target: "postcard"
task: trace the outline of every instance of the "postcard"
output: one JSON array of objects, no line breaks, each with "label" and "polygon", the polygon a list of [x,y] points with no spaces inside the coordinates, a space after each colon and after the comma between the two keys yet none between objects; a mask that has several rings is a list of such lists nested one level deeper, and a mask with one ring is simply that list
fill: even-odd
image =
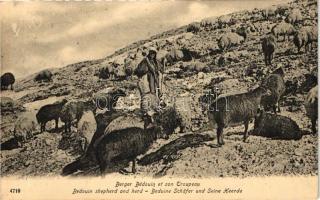
[{"label": "postcard", "polygon": [[1,166],[0,199],[17,200],[78,200],[187,199],[273,199],[317,199],[318,195],[318,35],[318,4],[316,0],[272,0],[266,1],[232,0],[228,1],[9,1],[0,3],[1,129]]}]

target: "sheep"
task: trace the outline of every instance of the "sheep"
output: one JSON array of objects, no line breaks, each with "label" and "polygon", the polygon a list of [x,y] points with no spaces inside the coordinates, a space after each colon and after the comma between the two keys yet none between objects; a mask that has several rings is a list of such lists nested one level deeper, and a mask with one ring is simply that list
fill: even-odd
[{"label": "sheep", "polygon": [[41,107],[39,110],[36,115],[37,121],[40,125],[41,129],[39,130],[42,132],[46,130],[46,124],[48,121],[55,120],[55,130],[59,129],[58,128],[58,123],[61,112],[63,107],[67,102],[66,98],[65,100],[64,98],[63,100],[59,102],[55,102],[54,104],[49,104]]},{"label": "sheep", "polygon": [[212,17],[204,19],[201,21],[201,23],[203,26],[207,26],[210,25],[208,26],[212,25],[211,26],[215,25],[218,21],[219,20],[215,17]]},{"label": "sheep", "polygon": [[286,22],[293,24],[295,24],[301,21],[302,21],[302,15],[300,10],[296,8],[297,9],[293,9],[289,14],[286,19]]},{"label": "sheep", "polygon": [[211,29],[209,28],[214,28],[217,24],[218,23],[218,19],[216,18],[214,18],[210,17],[212,18],[207,18],[202,20],[200,23],[201,26],[206,28],[206,30]]},{"label": "sheep", "polygon": [[98,75],[99,79],[109,79],[110,77],[110,71],[109,67],[103,67],[99,68],[99,70]]},{"label": "sheep", "polygon": [[247,37],[249,32],[247,28],[243,26],[242,26],[238,28],[237,27],[236,32],[237,34],[243,37],[244,41],[246,41]]},{"label": "sheep", "polygon": [[139,61],[135,60],[134,57],[135,56],[130,55],[124,59],[124,64],[125,72],[128,78],[129,76],[131,79],[134,73],[134,71]]},{"label": "sheep", "polygon": [[288,10],[289,10],[289,6],[286,4],[280,4],[282,5],[278,5],[276,9],[276,14],[280,15],[281,16],[285,16]]},{"label": "sheep", "polygon": [[229,125],[229,124],[238,123],[244,122],[245,128],[243,140],[245,142],[249,134],[247,134],[249,121],[256,116],[258,109],[260,105],[261,97],[269,93],[270,91],[263,87],[259,87],[251,91],[244,93],[226,96],[221,96],[216,99],[213,103],[209,103],[208,117],[211,128],[213,128],[214,122],[217,124],[217,141],[219,146],[224,145],[223,136],[223,129]]},{"label": "sheep", "polygon": [[280,22],[282,23],[276,24],[276,25],[272,27],[271,31],[274,36],[278,39],[279,39],[279,36],[283,36],[283,41],[285,41],[285,36],[287,36],[289,41],[289,37],[294,35],[296,31],[294,27],[290,24],[285,22]]},{"label": "sheep", "polygon": [[[230,51],[225,53],[224,53],[220,56],[223,57],[224,57],[225,65],[232,63],[239,63],[240,61],[239,59],[241,52]],[[221,59],[223,59],[222,57]]]},{"label": "sheep", "polygon": [[115,110],[109,110],[105,112],[98,114],[95,116],[95,120],[97,123],[97,129],[94,134],[84,154],[76,160],[70,163],[63,168],[62,173],[63,176],[66,176],[75,172],[78,170],[84,170],[88,169],[97,165],[97,161],[95,155],[95,147],[97,142],[104,134],[108,129],[109,126],[111,122],[114,122],[115,126],[131,124],[135,124],[134,123],[132,119],[127,121],[127,123],[122,123],[126,120],[122,117],[125,113]]},{"label": "sheep", "polygon": [[192,23],[190,24],[189,24],[186,30],[188,32],[196,33],[200,31],[200,23]]},{"label": "sheep", "polygon": [[153,120],[153,116],[157,111],[159,107],[160,103],[160,101],[158,97],[154,94],[150,93],[145,94],[140,91],[141,95],[141,109],[142,113],[146,114],[147,116],[151,117],[150,120]]},{"label": "sheep", "polygon": [[152,125],[156,125],[161,127],[161,134],[164,139],[166,136],[172,134],[174,130],[178,127],[180,127],[180,131],[184,131],[184,125],[183,120],[179,114],[177,110],[172,107],[166,107],[155,113],[155,117],[154,123],[150,123],[149,119],[141,116],[141,112],[135,113],[123,113],[116,111],[107,111],[103,116],[100,114],[96,116],[96,120],[98,124],[98,128],[93,137],[90,144],[87,149],[86,153],[78,159],[64,167],[62,175],[68,175],[73,173],[79,170],[85,170],[89,168],[93,167],[97,165],[97,161],[95,155],[97,145],[100,144],[103,139],[113,132],[124,130],[132,130],[132,128],[137,128],[141,130],[149,129],[148,124]]},{"label": "sheep", "polygon": [[147,129],[143,129],[136,127],[132,127],[130,128],[124,129],[112,132],[107,135],[100,142],[97,146],[95,151],[100,170],[102,174],[106,173],[108,169],[112,167],[123,160],[132,161],[132,173],[136,173],[135,165],[137,156],[146,152],[154,141],[156,140],[161,133],[160,127],[152,127]]},{"label": "sheep", "polygon": [[[137,116],[136,113],[125,113],[127,114],[122,114],[118,117],[111,121],[107,126],[104,131],[104,135],[108,134],[114,131],[128,128],[133,127],[144,128],[144,123],[143,119]],[[96,143],[99,143],[99,140],[96,140]],[[102,136],[98,137],[101,138],[101,137]]]},{"label": "sheep", "polygon": [[317,42],[317,27],[315,26],[307,26],[300,29],[300,30],[295,33],[293,41],[295,45],[298,49],[298,53],[300,53],[300,51],[301,47],[305,46],[305,52],[307,52],[308,48],[308,46],[310,50],[312,47],[313,42]]},{"label": "sheep", "polygon": [[145,128],[145,124],[148,125],[151,123],[148,120],[148,124],[146,124],[144,120],[148,119],[143,116],[141,118],[141,112],[138,113],[134,112],[132,113],[122,113],[115,117],[106,124],[104,131],[100,131],[103,133],[100,133],[96,132],[91,143],[92,148],[96,148],[97,144],[100,143],[103,138],[108,134],[112,132],[120,130],[134,127],[143,129]]},{"label": "sheep", "polygon": [[13,74],[9,72],[5,73],[1,76],[1,89],[6,89],[10,86],[11,86],[11,90],[13,90],[13,85],[15,82],[15,78]]},{"label": "sheep", "polygon": [[305,46],[305,52],[307,52],[307,45],[308,39],[308,35],[306,30],[300,29],[302,30],[297,31],[294,36],[293,42],[297,48],[298,49],[298,53],[300,53],[301,47]]},{"label": "sheep", "polygon": [[26,111],[25,107],[20,103],[9,97],[1,96],[0,99],[1,104],[0,108],[0,112],[2,116],[12,113],[17,113]]},{"label": "sheep", "polygon": [[65,123],[65,131],[66,133],[71,132],[71,125],[74,120],[78,121],[76,122],[78,123],[83,114],[84,111],[90,110],[94,110],[95,105],[94,105],[93,101],[90,100],[86,102],[82,101],[70,101],[65,104],[62,109],[60,117],[61,121]]},{"label": "sheep", "polygon": [[125,65],[124,61],[127,56],[124,54],[122,55],[118,57],[117,57],[111,61],[110,61],[108,65],[110,69],[111,73],[114,77],[112,78],[123,78],[124,75],[125,77],[125,70],[124,63]]},{"label": "sheep", "polygon": [[167,50],[159,49],[158,47],[158,50],[156,58],[161,65],[161,71],[164,72],[165,72],[167,65],[167,61],[168,63],[167,58],[168,52]]},{"label": "sheep", "polygon": [[2,109],[5,107],[14,107],[15,102],[14,101],[12,98],[8,97],[1,96],[0,98],[1,108]]},{"label": "sheep", "polygon": [[26,112],[26,113],[21,114],[15,122],[13,134],[15,139],[20,147],[26,142],[34,136],[38,131],[37,124],[34,113],[30,112]]},{"label": "sheep", "polygon": [[167,61],[168,63],[167,59],[169,52],[167,50],[163,49],[163,45],[162,48],[158,42],[155,43],[157,51],[156,60],[161,64],[161,68],[163,69],[160,69],[164,72],[167,65]]},{"label": "sheep", "polygon": [[263,11],[261,11],[257,9],[258,10],[254,10],[251,14],[250,20],[252,20],[252,22],[256,22],[264,20],[264,18],[261,13]]},{"label": "sheep", "polygon": [[278,107],[278,112],[281,112],[279,102],[286,89],[285,83],[284,80],[284,72],[282,68],[280,67],[273,72],[262,82],[262,86],[270,90],[272,94],[264,96],[263,96],[261,100],[261,106],[262,104],[265,109],[269,109],[271,106],[275,115],[277,112],[276,108]]},{"label": "sheep", "polygon": [[165,57],[168,64],[168,65],[172,65],[177,62],[181,61],[186,62],[192,61],[193,59],[198,57],[198,55],[197,53],[186,48],[171,48],[168,52]]},{"label": "sheep", "polygon": [[262,11],[261,10],[257,8],[253,8],[255,9],[251,10],[251,14],[249,11],[249,14],[255,15],[253,14],[258,14]]},{"label": "sheep", "polygon": [[267,36],[261,39],[262,49],[262,50],[264,54],[265,62],[266,66],[271,65],[271,60],[272,62],[274,52],[276,48],[276,40],[274,36],[270,34],[270,35]]},{"label": "sheep", "polygon": [[176,106],[167,106],[163,108],[159,110],[159,112],[155,114],[154,119],[155,117],[156,124],[161,124],[161,129],[163,133],[165,138],[174,132],[177,127],[179,127],[180,130],[178,131],[181,133],[185,132],[186,128],[188,128],[186,122],[181,114],[181,113]]},{"label": "sheep", "polygon": [[255,135],[262,136],[275,139],[292,140],[298,140],[302,138],[302,134],[300,129],[296,122],[290,118],[288,117],[283,116],[274,114],[266,113],[262,110],[259,110],[254,122],[254,127],[253,134]]},{"label": "sheep", "polygon": [[127,76],[126,75],[124,70],[122,66],[123,65],[117,62],[119,61],[109,61],[108,63],[101,67],[99,69],[98,76],[99,74],[99,79],[109,79],[113,80],[118,79],[122,79]]},{"label": "sheep", "polygon": [[108,68],[108,70],[110,75],[109,76],[111,80],[116,80],[118,78],[117,74],[119,71],[118,66],[119,68],[119,63],[118,65],[115,61],[111,61],[111,63],[110,61],[106,67]]},{"label": "sheep", "polygon": [[49,70],[44,70],[40,72],[35,76],[34,81],[39,82],[44,81],[48,82],[46,81],[52,81],[52,77],[53,75],[51,71]]},{"label": "sheep", "polygon": [[220,16],[218,19],[217,24],[218,22],[218,27],[219,29],[226,28],[226,26],[230,23],[231,19],[231,17],[227,15],[222,15],[224,16]]},{"label": "sheep", "polygon": [[218,45],[220,49],[222,52],[227,49],[233,46],[234,46],[238,45],[244,41],[244,38],[236,33],[232,32],[230,32],[222,35],[218,40]]},{"label": "sheep", "polygon": [[108,88],[108,90],[103,92],[101,92],[95,95],[93,98],[98,109],[102,109],[100,110],[106,109],[110,111],[113,111],[117,104],[118,99],[121,97],[125,97],[126,95],[125,91],[123,89],[119,88],[115,88],[111,87],[113,88]]},{"label": "sheep", "polygon": [[192,74],[202,72],[206,73],[210,72],[210,67],[206,65],[207,64],[200,62],[197,61],[193,62],[183,63],[178,67],[182,70],[178,72],[182,75],[182,73]]},{"label": "sheep", "polygon": [[130,54],[129,56],[124,59],[124,68],[127,79],[128,78],[132,79],[133,73],[136,66],[136,63],[133,61],[135,61],[131,56]]},{"label": "sheep", "polygon": [[[123,114],[113,119],[102,132],[97,130],[93,137],[85,155],[64,167],[62,175],[69,175],[80,169],[83,170],[94,167],[98,165],[102,173],[105,173],[107,168],[109,169],[119,165],[119,163],[133,161],[132,172],[135,173],[135,158],[140,154],[142,154],[147,151],[149,147],[158,137],[165,138],[166,134],[171,134],[170,130],[175,129],[172,128],[163,129],[158,123],[162,118],[157,117],[157,121],[151,126],[149,121],[139,115],[133,114]],[[176,126],[175,122],[170,124]],[[170,119],[169,122],[174,121]]]},{"label": "sheep", "polygon": [[128,77],[127,75],[123,64],[118,63],[118,61],[114,61],[114,63],[113,61],[111,65],[112,69],[111,72],[111,76],[113,80],[123,80],[127,78]]},{"label": "sheep", "polygon": [[304,106],[306,110],[306,114],[311,121],[312,127],[312,133],[315,134],[317,133],[316,127],[316,123],[318,116],[318,86],[313,87],[308,93],[304,103]]},{"label": "sheep", "polygon": [[97,129],[97,124],[96,122],[94,113],[91,111],[84,111],[84,112],[77,125],[77,131],[78,135],[84,140],[81,140],[81,146],[83,151],[85,152],[87,149],[91,141],[93,136]]},{"label": "sheep", "polygon": [[[135,160],[137,156],[146,152],[154,141],[158,138],[167,138],[175,129],[179,123],[176,123],[175,124],[177,117],[171,107],[156,114],[156,118],[155,122],[150,124],[150,121],[146,120],[146,118],[137,121],[137,125],[131,127],[112,130],[106,134],[105,134],[96,141],[95,147],[96,157],[102,174],[106,173],[111,168],[120,163],[124,161],[132,161],[132,172],[135,173],[136,172],[135,165]],[[142,128],[142,121],[143,125],[144,128]],[[135,121],[134,119],[129,121]]]},{"label": "sheep", "polygon": [[276,16],[276,9],[278,9],[274,6],[267,8],[263,10],[262,11],[262,15],[265,19],[269,20],[270,17]]},{"label": "sheep", "polygon": [[205,27],[209,25],[209,23],[208,19],[202,19],[200,22],[200,26],[203,27]]},{"label": "sheep", "polygon": [[208,73],[212,70],[210,68],[207,64],[200,62],[195,62],[191,63],[194,64],[194,72],[198,73],[201,72]]}]

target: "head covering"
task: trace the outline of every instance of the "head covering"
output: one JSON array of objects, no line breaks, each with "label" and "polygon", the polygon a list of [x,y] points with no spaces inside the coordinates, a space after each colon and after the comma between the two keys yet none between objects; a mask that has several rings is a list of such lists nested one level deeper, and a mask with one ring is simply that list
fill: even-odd
[{"label": "head covering", "polygon": [[157,49],[153,47],[150,47],[149,50],[149,54],[152,52],[156,54],[157,53]]}]

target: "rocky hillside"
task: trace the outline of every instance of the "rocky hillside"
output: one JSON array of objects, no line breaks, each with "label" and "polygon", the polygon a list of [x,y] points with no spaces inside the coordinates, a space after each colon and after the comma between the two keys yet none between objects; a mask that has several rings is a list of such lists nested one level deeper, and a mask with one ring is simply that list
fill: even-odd
[{"label": "rocky hillside", "polygon": [[[312,135],[310,130],[311,122],[306,116],[303,104],[307,92],[315,83],[307,78],[317,73],[317,47],[313,46],[312,51],[298,53],[291,38],[285,41],[278,40],[272,66],[265,67],[263,54],[261,48],[261,38],[271,31],[272,27],[284,20],[287,15],[295,8],[300,9],[303,20],[294,26],[298,31],[301,26],[317,24],[317,1],[303,0],[267,8],[269,16],[265,16],[263,10],[242,11],[217,18],[209,18],[180,28],[156,35],[148,39],[134,43],[118,50],[113,54],[103,59],[82,62],[51,70],[53,74],[53,81],[38,83],[33,80],[35,74],[25,78],[16,83],[14,91],[2,91],[0,96],[14,99],[14,108],[1,113],[1,176],[17,175],[22,176],[38,175],[43,176],[52,176],[59,175],[64,166],[77,158],[79,154],[76,148],[69,147],[61,148],[61,140],[63,136],[63,127],[57,132],[51,131],[38,134],[21,148],[18,149],[12,133],[16,119],[24,112],[35,112],[42,106],[64,98],[81,100],[93,97],[95,93],[105,90],[110,87],[116,86],[125,89],[127,96],[119,99],[118,110],[133,110],[139,108],[140,104],[139,93],[136,86],[137,78],[120,80],[100,80],[97,74],[101,68],[105,67],[111,62],[118,62],[120,66],[118,73],[123,74],[123,60],[138,48],[144,46],[154,46],[157,42],[164,49],[173,48],[167,43],[175,43],[174,48],[184,48],[194,52],[196,56],[190,61],[181,61],[173,63],[166,70],[164,96],[167,104],[171,105],[181,100],[188,109],[184,110],[184,116],[188,124],[185,132],[171,135],[168,140],[160,139],[155,142],[146,154],[157,151],[161,148],[173,145],[177,139],[185,137],[193,137],[197,135],[210,136],[179,149],[151,163],[137,165],[137,175],[181,177],[204,177],[290,175],[315,175],[317,171],[317,137]],[[285,71],[286,92],[281,101],[282,115],[287,116],[296,121],[304,134],[302,139],[295,141],[273,140],[262,137],[251,135],[247,143],[242,142],[243,125],[225,129],[225,146],[217,148],[216,143],[216,130],[207,130],[207,118],[199,103],[199,98],[204,92],[213,87],[218,87],[221,94],[226,94],[244,92],[256,86],[272,71],[279,67],[283,67]],[[248,32],[245,42],[221,52],[216,41],[224,34],[238,30],[242,25]],[[273,15],[271,10],[284,10]],[[88,173],[94,175],[95,171]],[[220,62],[223,56],[224,62]],[[252,129],[252,123],[248,129]],[[138,157],[143,158],[145,154]],[[54,127],[53,123],[49,126]]]}]

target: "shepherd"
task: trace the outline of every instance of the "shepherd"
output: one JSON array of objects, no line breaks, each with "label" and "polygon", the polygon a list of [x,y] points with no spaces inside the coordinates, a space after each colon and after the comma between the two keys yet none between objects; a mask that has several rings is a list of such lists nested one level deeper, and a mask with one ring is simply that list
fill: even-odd
[{"label": "shepherd", "polygon": [[162,70],[160,62],[156,58],[157,54],[157,50],[154,48],[150,48],[148,53],[144,59],[139,63],[134,73],[138,76],[139,80],[138,83],[138,87],[140,92],[141,100],[141,110],[144,116],[148,118],[153,122],[153,115],[156,113],[159,106],[159,100],[162,94],[161,88],[160,86]]}]

